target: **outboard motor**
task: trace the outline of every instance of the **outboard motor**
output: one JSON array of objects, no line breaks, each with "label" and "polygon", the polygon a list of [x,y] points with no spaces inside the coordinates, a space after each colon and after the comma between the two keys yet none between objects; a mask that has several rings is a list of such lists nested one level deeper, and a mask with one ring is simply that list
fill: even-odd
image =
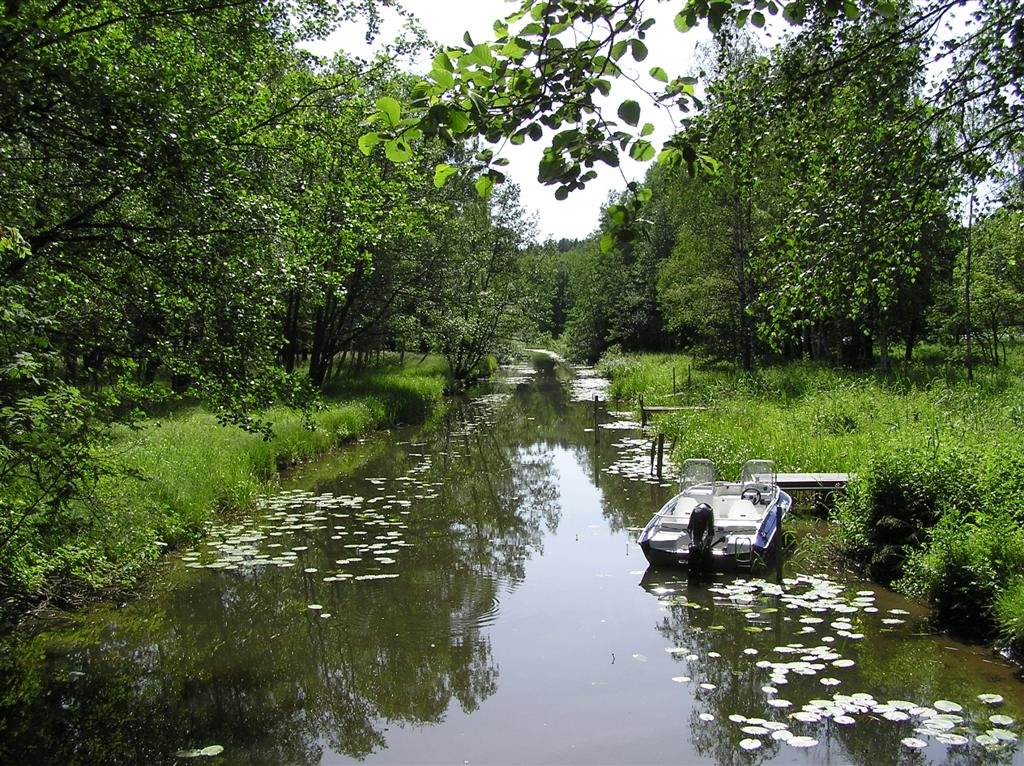
[{"label": "outboard motor", "polygon": [[711,506],[706,503],[700,503],[692,511],[688,522],[687,529],[690,539],[687,563],[690,577],[695,577],[705,570],[710,562],[711,547],[714,536],[714,515]]}]

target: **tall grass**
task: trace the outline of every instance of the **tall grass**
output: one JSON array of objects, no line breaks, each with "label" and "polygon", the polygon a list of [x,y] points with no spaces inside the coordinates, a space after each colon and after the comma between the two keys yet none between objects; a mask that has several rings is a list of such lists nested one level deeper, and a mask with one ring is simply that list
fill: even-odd
[{"label": "tall grass", "polygon": [[999,634],[1024,648],[1024,552],[1024,534],[1020,530],[1024,515],[1024,387],[1021,349],[1015,348],[1008,367],[976,369],[974,383],[966,382],[962,369],[945,363],[932,349],[925,349],[923,361],[902,365],[891,373],[849,372],[798,362],[745,374],[733,367],[699,368],[689,357],[665,355],[616,356],[603,359],[599,367],[612,377],[612,393],[633,400],[642,393],[646,403],[691,405],[694,409],[658,417],[655,427],[669,437],[675,462],[688,457],[712,457],[722,475],[735,476],[745,459],[774,458],[780,471],[847,472],[857,475],[833,515],[844,551],[874,579],[932,603],[941,624],[970,636],[989,638]]},{"label": "tall grass", "polygon": [[262,415],[272,426],[272,438],[266,439],[233,426],[220,425],[215,417],[196,406],[176,411],[132,429],[120,428],[101,457],[110,470],[101,475],[91,502],[72,507],[70,519],[61,519],[61,538],[57,541],[28,530],[18,546],[6,546],[0,565],[0,583],[6,590],[39,596],[51,592],[61,596],[78,595],[84,590],[128,583],[165,548],[179,546],[197,537],[214,514],[248,510],[282,467],[313,458],[371,429],[402,423],[422,422],[440,405],[449,379],[443,362],[431,360],[338,378],[326,391],[322,408],[313,413],[311,422],[297,412],[281,406]]}]

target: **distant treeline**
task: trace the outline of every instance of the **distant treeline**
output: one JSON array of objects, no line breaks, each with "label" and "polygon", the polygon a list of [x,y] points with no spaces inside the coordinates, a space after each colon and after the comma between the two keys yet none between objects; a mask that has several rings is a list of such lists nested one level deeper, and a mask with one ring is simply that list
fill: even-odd
[{"label": "distant treeline", "polygon": [[[1024,317],[1024,187],[1017,171],[1021,147],[1006,131],[1007,115],[926,106],[927,46],[893,42],[890,23],[858,20],[806,23],[800,32],[768,52],[735,32],[722,32],[704,52],[701,75],[707,86],[704,110],[687,121],[690,136],[699,137],[712,169],[695,175],[666,163],[653,165],[639,189],[610,206],[593,238],[578,243],[552,242],[545,245],[550,300],[546,328],[575,357],[595,360],[608,349],[664,351],[691,350],[706,358],[734,361],[747,370],[762,360],[805,358],[851,367],[891,366],[893,359],[910,357],[916,345],[926,339],[945,344],[956,359],[1005,364],[1005,339],[1021,330]],[[638,206],[623,232],[623,207],[629,199]]]}]

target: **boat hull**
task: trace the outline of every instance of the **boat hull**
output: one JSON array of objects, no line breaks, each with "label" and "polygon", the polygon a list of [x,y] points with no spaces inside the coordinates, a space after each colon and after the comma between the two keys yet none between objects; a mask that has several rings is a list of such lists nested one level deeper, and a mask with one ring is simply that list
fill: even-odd
[{"label": "boat hull", "polygon": [[[684,550],[671,550],[655,547],[648,540],[639,544],[650,566],[657,568],[691,568],[691,554],[688,548]],[[740,562],[735,554],[724,552],[711,552],[705,554],[700,561],[692,561],[693,568],[708,569],[716,571],[729,571],[739,569],[748,569],[752,563]]]},{"label": "boat hull", "polygon": [[708,569],[716,571],[749,570],[759,561],[763,560],[774,551],[778,537],[779,520],[783,519],[791,506],[791,497],[780,489],[774,502],[766,509],[754,535],[726,535],[724,541],[720,541],[698,561],[691,559],[695,553],[684,535],[659,539],[656,516],[645,529],[638,542],[649,564],[657,568],[669,568]]}]

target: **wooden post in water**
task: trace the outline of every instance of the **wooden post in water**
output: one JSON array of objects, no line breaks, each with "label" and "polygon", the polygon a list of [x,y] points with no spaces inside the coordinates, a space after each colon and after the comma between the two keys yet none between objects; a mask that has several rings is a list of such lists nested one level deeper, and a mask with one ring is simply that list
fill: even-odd
[{"label": "wooden post in water", "polygon": [[676,370],[674,366],[672,368],[672,392],[674,396],[677,392],[676,377]]},{"label": "wooden post in water", "polygon": [[659,432],[657,442],[657,478],[662,478],[663,461],[664,451],[664,434]]},{"label": "wooden post in water", "polygon": [[599,396],[595,393],[593,401],[593,425],[595,437],[595,442],[598,441],[599,425]]},{"label": "wooden post in water", "polygon": [[687,376],[687,387],[690,388],[692,384],[692,365],[688,365]]},{"label": "wooden post in water", "polygon": [[646,427],[646,412],[644,406],[643,394],[639,394],[639,405],[641,417],[641,428]]},{"label": "wooden post in water", "polygon": [[656,449],[657,443],[656,439],[652,439],[650,459],[649,475],[653,475],[656,455]]},{"label": "wooden post in water", "polygon": [[776,534],[777,538],[776,551],[776,576],[777,584],[781,585],[783,578],[783,560],[784,544],[783,521],[783,514],[781,509],[776,505],[777,523]]}]

